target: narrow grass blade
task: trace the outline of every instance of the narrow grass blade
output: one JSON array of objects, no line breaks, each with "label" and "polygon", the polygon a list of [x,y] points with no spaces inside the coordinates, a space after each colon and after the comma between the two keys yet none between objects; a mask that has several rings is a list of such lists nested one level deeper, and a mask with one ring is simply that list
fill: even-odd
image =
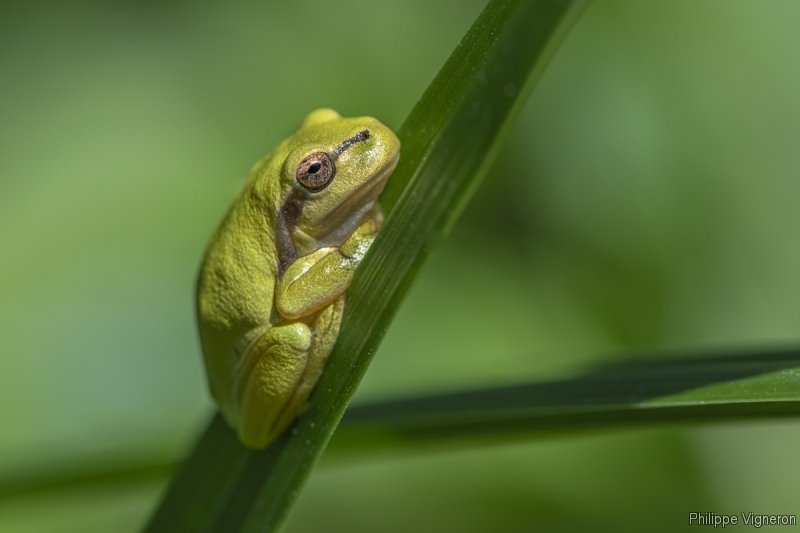
[{"label": "narrow grass blade", "polygon": [[474,440],[508,440],[509,436],[527,437],[596,428],[609,428],[620,425],[784,417],[800,417],[800,350],[756,354],[731,357],[708,357],[614,364],[577,378],[561,381],[528,384],[408,399],[351,407],[347,412],[325,458],[420,445],[441,444]]},{"label": "narrow grass blade", "polygon": [[580,0],[493,0],[488,4],[410,114],[397,134],[403,144],[401,160],[380,201],[388,214],[386,224],[359,269],[349,293],[340,336],[323,375],[309,401],[309,409],[289,431],[263,452],[242,452],[236,443],[212,434],[229,430],[219,425],[212,426],[203,438],[226,444],[216,451],[231,465],[228,470],[194,471],[208,464],[201,459],[204,442],[181,470],[147,532],[267,532],[279,530],[304,482],[318,460],[378,346],[398,306],[431,248],[448,230],[490,162],[531,87],[584,2]]},{"label": "narrow grass blade", "polygon": [[[324,460],[365,459],[365,452],[402,451],[432,445],[449,445],[491,441],[508,442],[509,437],[527,438],[549,436],[597,428],[609,429],[636,424],[648,424],[800,417],[800,350],[743,354],[733,356],[701,355],[690,358],[651,360],[606,365],[593,372],[568,380],[518,385],[351,406],[345,414],[324,455]],[[193,510],[179,515],[180,520],[168,524],[175,531],[196,530],[207,520],[215,498],[232,486],[217,488],[206,480],[220,478],[220,471],[242,472],[248,452],[237,444],[234,432],[226,431],[223,420],[217,415],[202,442],[173,483],[183,491],[171,491],[171,496],[193,489]],[[80,472],[44,478],[37,472],[0,481],[0,499],[38,492],[55,491],[161,477],[175,466],[166,456],[150,462],[126,456],[122,450],[119,460],[99,471],[94,465]],[[68,471],[71,464],[56,465],[55,471]],[[239,450],[239,455],[229,454],[229,450]],[[77,461],[91,465],[84,457]],[[168,500],[161,509],[171,507]]]}]

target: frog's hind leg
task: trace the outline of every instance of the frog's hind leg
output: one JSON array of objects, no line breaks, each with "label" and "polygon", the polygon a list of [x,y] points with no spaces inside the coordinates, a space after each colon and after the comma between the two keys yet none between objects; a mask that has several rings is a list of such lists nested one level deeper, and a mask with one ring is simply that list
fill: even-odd
[{"label": "frog's hind leg", "polygon": [[[291,400],[306,369],[313,336],[308,326],[302,322],[288,322],[274,326],[252,345],[246,354],[244,360],[249,362],[237,377],[239,387],[238,394],[239,410],[238,423],[239,436],[244,444],[253,448],[265,448],[298,413],[288,413],[292,408]],[[289,415],[288,422],[283,421]]]},{"label": "frog's hind leg", "polygon": [[344,294],[332,303],[321,310],[311,326],[313,330],[313,341],[309,347],[306,367],[297,383],[296,387],[288,401],[287,407],[280,415],[274,426],[276,432],[273,437],[277,437],[293,420],[305,410],[307,400],[319,380],[326,363],[337,339],[340,327],[345,300]]}]

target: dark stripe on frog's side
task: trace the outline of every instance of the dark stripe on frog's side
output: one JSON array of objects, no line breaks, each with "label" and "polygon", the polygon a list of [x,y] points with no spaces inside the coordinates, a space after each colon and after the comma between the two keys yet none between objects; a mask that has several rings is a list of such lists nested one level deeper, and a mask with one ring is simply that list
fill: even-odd
[{"label": "dark stripe on frog's side", "polygon": [[305,199],[300,191],[293,190],[289,195],[284,203],[280,208],[276,215],[276,243],[278,258],[278,273],[281,277],[290,264],[296,260],[297,254],[291,235],[302,212]]}]

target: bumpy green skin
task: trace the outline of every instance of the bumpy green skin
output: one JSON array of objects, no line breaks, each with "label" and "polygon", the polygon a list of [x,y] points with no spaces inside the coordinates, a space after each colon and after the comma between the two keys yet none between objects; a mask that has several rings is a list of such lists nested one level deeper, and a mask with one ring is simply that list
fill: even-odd
[{"label": "bumpy green skin", "polygon": [[[252,168],[245,186],[214,235],[201,266],[197,289],[197,319],[210,390],[228,423],[237,430],[244,445],[257,449],[267,447],[302,411],[306,401],[317,382],[338,335],[346,291],[362,258],[382,225],[383,215],[375,200],[399,159],[400,142],[391,131],[372,117],[342,118],[332,110],[322,109],[309,114],[298,131]],[[310,190],[297,181],[298,166],[308,155],[322,152],[328,154],[337,169],[329,185],[320,190]]]}]

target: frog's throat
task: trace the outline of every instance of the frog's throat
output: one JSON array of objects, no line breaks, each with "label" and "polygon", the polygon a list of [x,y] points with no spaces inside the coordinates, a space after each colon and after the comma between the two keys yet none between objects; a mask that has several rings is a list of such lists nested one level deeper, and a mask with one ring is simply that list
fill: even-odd
[{"label": "frog's throat", "polygon": [[300,256],[306,255],[324,247],[333,246],[339,246],[352,232],[362,220],[372,209],[375,203],[375,197],[364,203],[354,212],[334,231],[320,237],[308,234],[297,226],[297,221],[301,213],[305,199],[299,194],[292,193],[276,215],[276,246],[278,258],[278,275],[282,276],[288,267]]},{"label": "frog's throat", "polygon": [[[296,230],[295,236],[307,241],[309,239],[314,240],[324,246],[337,246],[350,235],[356,226],[371,209],[398,163],[399,157],[398,153],[377,170],[372,176],[320,220],[316,221],[312,229],[300,228]],[[300,241],[295,240],[300,245]]]}]

